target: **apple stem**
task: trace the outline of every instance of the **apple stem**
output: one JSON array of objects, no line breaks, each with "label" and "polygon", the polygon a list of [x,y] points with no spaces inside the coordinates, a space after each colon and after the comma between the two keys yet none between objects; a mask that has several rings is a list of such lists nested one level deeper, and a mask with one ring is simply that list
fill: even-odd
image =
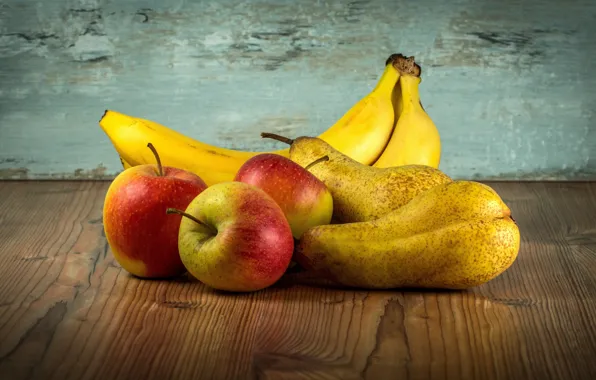
[{"label": "apple stem", "polygon": [[191,220],[198,224],[199,224],[205,227],[210,230],[215,234],[217,234],[217,230],[201,221],[192,215],[178,209],[172,208],[167,208],[166,213],[167,214],[178,214]]},{"label": "apple stem", "polygon": [[329,161],[329,156],[325,155],[325,156],[319,158],[309,164],[304,168],[307,170],[311,168],[311,167],[321,162],[328,161]]},{"label": "apple stem", "polygon": [[156,149],[153,145],[153,144],[149,142],[147,145],[147,146],[153,153],[155,157],[157,162],[158,172],[159,176],[163,176],[163,169],[160,158]]},{"label": "apple stem", "polygon": [[274,139],[280,141],[289,145],[292,145],[294,141],[295,140],[279,135],[274,133],[262,132],[261,135],[262,138],[269,138]]}]

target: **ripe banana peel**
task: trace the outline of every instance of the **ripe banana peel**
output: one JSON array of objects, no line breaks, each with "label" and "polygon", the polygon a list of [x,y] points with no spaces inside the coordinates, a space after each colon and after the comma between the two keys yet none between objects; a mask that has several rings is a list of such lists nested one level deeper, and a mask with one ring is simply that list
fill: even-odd
[{"label": "ripe banana peel", "polygon": [[[151,163],[155,163],[155,158],[146,145],[150,142],[154,145],[164,166],[171,166],[188,170],[198,175],[209,185],[225,181],[231,181],[242,164],[251,157],[257,154],[256,152],[246,152],[216,147],[193,139],[153,121],[133,117],[114,111],[108,110],[99,122],[100,126],[108,136],[119,155],[124,167]],[[273,151],[282,155],[287,155],[288,150]]]},{"label": "ripe banana peel", "polygon": [[365,165],[372,165],[385,149],[391,135],[395,121],[392,100],[392,94],[400,75],[393,63],[393,58],[399,55],[393,54],[388,58],[384,71],[375,88],[366,96],[359,101],[350,109],[332,126],[318,137],[330,145],[339,152]]},{"label": "ripe banana peel", "polygon": [[127,162],[120,156],[120,160],[122,165],[125,170],[133,166],[131,165]]},{"label": "ripe banana peel", "polygon": [[[207,144],[180,133],[157,122],[128,115],[108,109],[99,123],[103,131],[107,134],[119,155],[124,168],[154,162],[154,158],[150,151],[145,148],[150,141],[156,148],[164,165],[177,167],[191,171],[198,175],[209,185],[224,181],[232,180],[236,172],[249,158],[262,153],[273,153],[289,157],[289,149],[263,152],[250,152],[228,149]],[[391,99],[393,90],[399,78],[399,73],[391,59],[399,55],[395,54],[388,58],[383,72],[374,89],[351,108],[333,125],[320,135],[322,139],[346,155],[365,165],[370,165],[380,156],[388,141],[394,126],[394,112]]]},{"label": "ripe banana peel", "polygon": [[374,162],[373,166],[381,168],[408,165],[425,165],[438,168],[440,163],[441,149],[440,135],[433,121],[425,111],[421,103],[419,93],[420,76],[421,68],[414,61],[414,57],[407,57],[400,55],[394,59],[394,65],[400,73],[399,83],[394,92],[393,102],[396,116],[396,124],[388,143],[380,157]]}]

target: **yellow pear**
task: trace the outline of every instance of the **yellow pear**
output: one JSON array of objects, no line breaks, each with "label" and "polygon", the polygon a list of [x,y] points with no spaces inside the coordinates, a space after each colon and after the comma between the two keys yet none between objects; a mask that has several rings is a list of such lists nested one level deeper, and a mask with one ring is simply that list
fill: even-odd
[{"label": "yellow pear", "polygon": [[346,286],[374,289],[401,288],[437,288],[462,289],[480,285],[494,278],[510,267],[516,258],[520,247],[520,235],[518,227],[511,217],[509,208],[492,188],[474,181],[456,181],[437,186],[418,196],[404,206],[373,221],[319,226],[310,229],[305,232],[296,248],[294,260],[307,269],[322,273],[331,279]]},{"label": "yellow pear", "polygon": [[438,185],[451,182],[450,178],[438,169],[424,165],[410,165],[386,168],[378,168],[362,164],[338,151],[320,138],[304,136],[292,139],[269,133],[263,133],[262,136],[275,139],[290,144],[290,159],[304,167],[326,155],[329,159],[312,166],[308,170],[323,182],[332,194],[334,203],[333,221],[341,223],[357,222],[373,220],[405,205],[416,196]]}]

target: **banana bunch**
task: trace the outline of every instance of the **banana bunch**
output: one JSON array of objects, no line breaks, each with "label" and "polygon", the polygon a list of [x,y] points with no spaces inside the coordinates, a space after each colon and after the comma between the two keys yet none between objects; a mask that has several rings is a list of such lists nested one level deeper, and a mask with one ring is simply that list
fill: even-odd
[{"label": "banana bunch", "polygon": [[414,57],[406,57],[400,54],[396,54],[391,57],[394,66],[400,74],[399,82],[395,89],[392,100],[394,107],[396,124],[389,141],[381,156],[374,162],[373,166],[382,168],[415,164],[431,166],[435,168],[439,167],[441,151],[440,135],[435,125],[424,109],[420,100],[419,89],[421,69],[419,65],[415,63]]},{"label": "banana bunch", "polygon": [[[432,121],[422,108],[419,98],[420,68],[412,59],[399,54],[393,54],[386,60],[384,70],[373,90],[350,108],[335,124],[318,136],[338,151],[363,164],[379,167],[386,167],[410,164],[422,164],[435,167],[439,166],[440,146],[439,135]],[[163,165],[176,167],[190,171],[198,175],[209,185],[232,180],[238,170],[249,158],[262,153],[274,153],[289,157],[289,149],[271,151],[251,152],[228,149],[207,144],[180,133],[157,122],[128,115],[111,110],[106,110],[99,124],[114,146],[125,169],[142,164],[154,163],[154,155],[146,148],[148,143],[152,143],[158,151]]]}]

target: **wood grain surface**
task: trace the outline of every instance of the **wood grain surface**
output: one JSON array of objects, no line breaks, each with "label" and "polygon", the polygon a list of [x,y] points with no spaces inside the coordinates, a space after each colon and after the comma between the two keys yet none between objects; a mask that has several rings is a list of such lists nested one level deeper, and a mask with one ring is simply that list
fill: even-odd
[{"label": "wood grain surface", "polygon": [[103,233],[101,211],[108,182],[0,182],[0,379],[374,379],[596,379],[596,216],[596,183],[490,183],[510,206],[523,234],[519,258],[508,271],[485,285],[465,291],[364,291],[333,288],[305,274],[290,274],[272,288],[250,294],[230,294],[214,291],[193,280],[151,281],[132,278],[114,260]]}]

